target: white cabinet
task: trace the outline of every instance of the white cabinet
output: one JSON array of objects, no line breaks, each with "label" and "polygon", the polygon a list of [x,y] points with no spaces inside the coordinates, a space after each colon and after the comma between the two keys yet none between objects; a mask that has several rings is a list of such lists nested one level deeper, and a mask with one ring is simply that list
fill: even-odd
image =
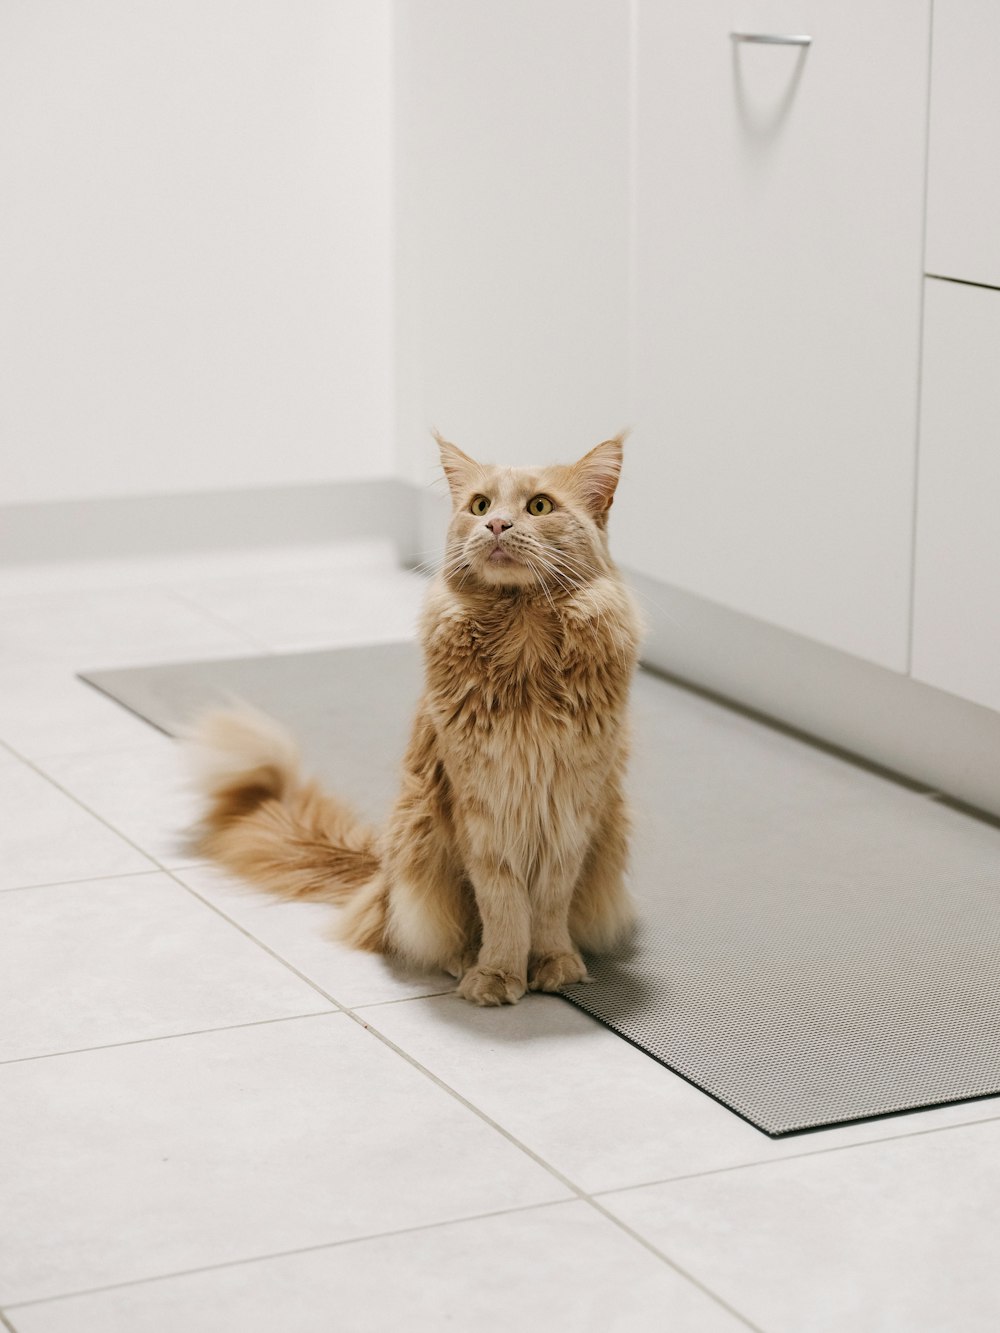
[{"label": "white cabinet", "polygon": [[934,0],[929,144],[926,264],[926,282],[915,569],[912,668],[913,678],[1000,711],[1000,289],[1000,236],[1000,7],[992,0]]},{"label": "white cabinet", "polygon": [[916,679],[1000,711],[1000,291],[928,278],[926,291],[914,611],[913,674]]},{"label": "white cabinet", "polygon": [[995,0],[934,0],[929,160],[926,266],[929,273],[1000,287],[1000,7]]},{"label": "white cabinet", "polygon": [[[634,433],[614,522],[615,547],[622,561],[647,575],[899,671],[907,667],[917,400],[929,15],[928,2],[673,4],[638,0],[636,52],[635,234],[633,283]],[[733,42],[730,30],[812,36],[809,47]]]}]

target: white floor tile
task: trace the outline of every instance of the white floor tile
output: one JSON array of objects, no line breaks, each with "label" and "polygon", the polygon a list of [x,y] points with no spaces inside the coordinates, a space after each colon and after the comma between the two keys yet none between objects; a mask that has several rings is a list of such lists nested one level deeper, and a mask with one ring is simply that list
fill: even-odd
[{"label": "white floor tile", "polygon": [[744,1333],[747,1326],[584,1203],[569,1203],[360,1242],[15,1310],[10,1313],[18,1333],[218,1333],[223,1329],[249,1333],[329,1333],[334,1329],[352,1333],[435,1333],[447,1327],[473,1328],[488,1333],[512,1330],[591,1330],[595,1333]]},{"label": "white floor tile", "polygon": [[231,547],[105,558],[82,561],[53,561],[0,568],[0,595],[73,590],[103,590],[141,586],[167,588],[191,582],[238,577],[265,576],[339,570],[388,571],[399,569],[394,544],[381,538],[346,542],[322,542],[256,547]]},{"label": "white floor tile", "polygon": [[[280,958],[364,1019],[567,1176],[588,1189],[766,1332],[975,1333],[1000,1326],[1000,1301],[993,1278],[1000,1102],[994,1099],[773,1141],[561,1000],[534,996],[512,1010],[477,1011],[451,995],[422,999],[451,980],[400,972],[329,939],[335,908],[272,901],[202,866],[180,872],[195,892],[238,924],[229,924],[8,749],[26,755],[151,855],[178,867],[189,858],[178,838],[194,813],[167,740],[72,677],[80,670],[409,637],[426,585],[395,567],[387,543],[220,552],[0,571],[0,889],[0,1057],[21,1061],[0,1066],[0,1302],[32,1301],[7,1315],[19,1333],[165,1333],[165,1329],[288,1330],[527,1326],[732,1333],[743,1324],[588,1206],[565,1200],[558,1181],[346,1015],[287,1018],[325,1004]],[[692,736],[691,781],[713,780],[715,761]],[[685,822],[697,796],[676,793],[673,816]],[[115,1290],[61,1299],[65,1293],[132,1282]],[[704,839],[695,841],[691,873],[704,865]],[[500,1209],[529,1209],[506,1216],[452,1222]]]},{"label": "white floor tile", "polygon": [[0,1059],[4,1061],[321,1011],[333,1007],[273,957],[164,874],[153,874],[8,892],[0,896]]},{"label": "white floor tile", "polygon": [[89,752],[144,745],[150,738],[157,739],[159,734],[143,721],[76,677],[71,667],[32,662],[0,664],[0,738],[29,759],[36,760],[48,755]]},{"label": "white floor tile", "polygon": [[149,870],[153,867],[149,859],[27,765],[18,761],[0,765],[0,889],[4,889]]},{"label": "white floor tile", "polygon": [[551,1175],[346,1015],[335,1013],[0,1066],[0,1176],[5,1203],[0,1213],[0,1304],[5,1305],[563,1198],[568,1194]]},{"label": "white floor tile", "polygon": [[181,585],[176,589],[193,605],[202,607],[271,650],[286,651],[301,648],[390,641],[413,637],[427,584],[419,575],[398,569],[371,570],[333,569],[268,576],[223,578]]},{"label": "white floor tile", "polygon": [[391,964],[386,958],[352,949],[333,937],[338,908],[326,903],[282,901],[243,884],[209,866],[180,870],[179,877],[188,885],[346,1007],[375,1004],[453,990],[456,982],[446,974],[418,970]]},{"label": "white floor tile", "polygon": [[190,605],[168,591],[150,588],[120,588],[7,594],[0,597],[0,663],[44,662],[70,665],[76,670],[213,656],[244,655],[257,649],[253,641],[207,612]]},{"label": "white floor tile", "polygon": [[153,858],[169,868],[192,865],[203,859],[190,846],[190,835],[202,809],[192,786],[177,744],[145,724],[149,733],[140,748],[50,756],[39,761],[40,767],[65,789]]},{"label": "white floor tile", "polygon": [[993,1333],[1000,1325],[1000,1231],[996,1203],[1000,1185],[1000,1122],[991,1122],[606,1196],[601,1202],[769,1333]]},{"label": "white floor tile", "polygon": [[530,995],[513,1008],[479,1009],[451,995],[362,1011],[373,1026],[585,1190],[593,1192],[776,1158],[828,1146],[915,1132],[930,1125],[965,1122],[1000,1113],[1000,1102],[983,1101],[821,1131],[807,1136],[773,1140],[557,996]]}]

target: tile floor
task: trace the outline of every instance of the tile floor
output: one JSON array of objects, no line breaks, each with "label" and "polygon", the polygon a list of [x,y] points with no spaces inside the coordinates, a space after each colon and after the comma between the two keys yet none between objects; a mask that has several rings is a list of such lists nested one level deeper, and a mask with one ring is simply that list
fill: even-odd
[{"label": "tile floor", "polygon": [[78,669],[409,637],[423,585],[377,544],[0,571],[0,1325],[19,1333],[317,1333],[474,1327],[730,1333],[749,1328],[774,1333],[993,1333],[1000,1325],[1000,1101],[983,1101],[776,1141],[768,1138],[559,999],[534,995],[512,1011],[475,1011],[450,994],[446,977],[401,973],[329,941],[329,908],[267,901],[191,858],[180,836],[191,810],[171,742],[72,678]]}]

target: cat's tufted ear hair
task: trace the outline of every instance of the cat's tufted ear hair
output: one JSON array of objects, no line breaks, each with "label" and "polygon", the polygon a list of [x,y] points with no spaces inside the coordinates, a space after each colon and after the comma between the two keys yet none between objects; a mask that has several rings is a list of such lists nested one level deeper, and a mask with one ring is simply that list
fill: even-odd
[{"label": "cat's tufted ear hair", "polygon": [[585,500],[593,517],[603,523],[612,504],[619,479],[623,456],[623,445],[626,434],[624,431],[598,445],[572,466],[571,470],[576,487]]},{"label": "cat's tufted ear hair", "polygon": [[474,486],[475,480],[482,472],[481,465],[467,455],[454,444],[444,439],[436,430],[433,434],[439,449],[441,464],[455,503],[463,499]]}]

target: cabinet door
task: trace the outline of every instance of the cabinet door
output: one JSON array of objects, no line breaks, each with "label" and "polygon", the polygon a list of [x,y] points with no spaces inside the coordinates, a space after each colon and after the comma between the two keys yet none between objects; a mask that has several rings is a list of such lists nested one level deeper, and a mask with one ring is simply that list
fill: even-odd
[{"label": "cabinet door", "polygon": [[[634,45],[637,72],[634,289],[635,433],[613,535],[621,558],[642,572],[764,620],[901,671],[907,666],[917,395],[929,8],[925,0],[667,5],[639,0]],[[812,36],[809,47],[733,42],[730,30]]]},{"label": "cabinet door", "polygon": [[935,0],[933,24],[926,267],[929,273],[1000,286],[1000,7],[995,0]]},{"label": "cabinet door", "polygon": [[913,675],[920,680],[996,710],[1000,710],[1000,291],[928,278],[925,311],[915,585]]}]

